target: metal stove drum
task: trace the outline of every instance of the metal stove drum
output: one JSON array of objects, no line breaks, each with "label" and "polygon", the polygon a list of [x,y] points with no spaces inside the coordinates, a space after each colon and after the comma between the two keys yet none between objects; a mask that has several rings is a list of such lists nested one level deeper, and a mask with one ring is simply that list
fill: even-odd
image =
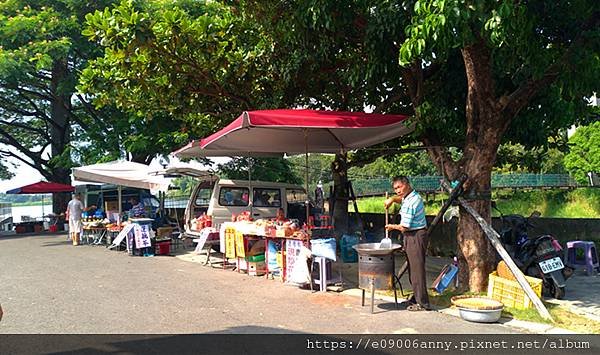
[{"label": "metal stove drum", "polygon": [[402,293],[402,289],[399,278],[395,275],[395,254],[403,248],[400,244],[392,244],[390,248],[380,248],[378,243],[362,243],[353,246],[359,256],[358,264],[359,282],[359,287],[362,291],[362,306],[364,306],[365,298],[365,291],[370,289],[371,295],[371,313],[373,313],[374,303],[374,296],[375,290],[394,290],[394,295],[396,308],[398,307],[396,282],[399,285]]}]

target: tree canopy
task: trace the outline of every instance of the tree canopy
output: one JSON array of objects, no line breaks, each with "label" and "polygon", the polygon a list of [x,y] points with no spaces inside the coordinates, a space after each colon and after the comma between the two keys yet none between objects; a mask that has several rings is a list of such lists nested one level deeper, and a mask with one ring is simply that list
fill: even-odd
[{"label": "tree canopy", "polygon": [[593,173],[600,174],[600,121],[587,126],[579,127],[569,140],[570,151],[565,157],[565,167],[574,178],[581,184],[586,184],[589,182],[588,173]]}]

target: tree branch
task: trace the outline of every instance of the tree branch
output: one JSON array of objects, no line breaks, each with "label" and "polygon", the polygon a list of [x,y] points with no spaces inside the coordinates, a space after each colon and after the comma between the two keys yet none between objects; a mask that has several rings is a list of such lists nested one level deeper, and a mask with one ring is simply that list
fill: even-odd
[{"label": "tree branch", "polygon": [[402,75],[406,85],[408,93],[415,111],[422,103],[424,94],[423,89],[423,71],[420,64],[415,62],[411,64],[411,66],[402,70]]},{"label": "tree branch", "polygon": [[436,135],[430,130],[426,130],[420,138],[421,142],[425,146],[430,157],[435,166],[437,167],[439,172],[446,178],[452,181],[458,178],[461,173],[462,160],[456,163],[452,158],[447,147],[443,147]]},{"label": "tree branch", "polygon": [[35,169],[39,171],[40,169],[44,169],[42,167],[32,163],[31,162],[12,152],[8,151],[0,151],[0,154],[7,157],[12,157],[18,160]]},{"label": "tree branch", "polygon": [[38,134],[47,139],[49,138],[49,137],[45,131],[41,129],[37,128],[18,122],[12,121],[0,120],[0,124],[5,124],[5,125],[17,127],[28,131],[34,132]]},{"label": "tree branch", "polygon": [[600,11],[596,10],[592,14],[582,25],[578,34],[569,47],[557,61],[550,65],[548,67],[540,78],[532,78],[525,82],[512,93],[503,95],[499,100],[500,105],[499,109],[503,112],[503,116],[507,117],[504,128],[507,129],[511,121],[530,101],[542,89],[553,83],[565,69],[569,67],[569,60],[576,47],[583,44],[585,31],[596,29],[600,26]]},{"label": "tree branch", "polygon": [[[82,103],[84,108],[96,122],[101,123],[106,130],[107,127],[106,122],[103,120],[98,116],[97,112],[87,100],[80,94],[76,94],[76,96],[81,103]],[[74,119],[81,125],[83,129],[87,131],[89,126],[82,121],[82,120],[77,117],[74,116]]]},{"label": "tree branch", "polygon": [[0,135],[4,137],[4,143],[10,146],[12,146],[19,150],[19,151],[25,155],[35,163],[42,165],[46,163],[46,161],[40,157],[42,152],[39,152],[40,156],[35,155],[35,154],[24,146],[15,138],[11,134],[6,131],[0,126]]}]

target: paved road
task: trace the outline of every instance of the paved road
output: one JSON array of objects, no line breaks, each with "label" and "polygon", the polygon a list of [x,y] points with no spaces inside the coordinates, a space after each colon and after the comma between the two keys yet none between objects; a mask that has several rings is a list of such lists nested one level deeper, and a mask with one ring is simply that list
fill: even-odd
[{"label": "paved road", "polygon": [[466,322],[454,317],[435,312],[419,312],[397,311],[384,304],[371,316],[368,307],[360,307],[360,298],[332,293],[312,293],[279,282],[211,268],[169,257],[129,257],[124,253],[91,246],[70,247],[63,235],[46,236],[0,237],[0,301],[5,313],[0,325],[0,333],[281,333],[512,333],[516,330],[500,325],[486,325]]}]

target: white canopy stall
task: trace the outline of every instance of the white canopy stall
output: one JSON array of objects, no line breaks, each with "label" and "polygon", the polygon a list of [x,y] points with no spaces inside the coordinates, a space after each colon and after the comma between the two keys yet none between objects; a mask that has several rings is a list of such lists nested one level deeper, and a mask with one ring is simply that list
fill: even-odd
[{"label": "white canopy stall", "polygon": [[110,162],[97,164],[74,168],[72,170],[74,180],[82,182],[103,183],[113,184],[118,186],[118,197],[119,213],[123,212],[121,209],[122,199],[121,192],[122,186],[145,189],[149,189],[153,193],[159,191],[163,192],[167,191],[170,181],[163,176],[151,175],[155,170],[146,165],[128,161],[119,160]]}]

